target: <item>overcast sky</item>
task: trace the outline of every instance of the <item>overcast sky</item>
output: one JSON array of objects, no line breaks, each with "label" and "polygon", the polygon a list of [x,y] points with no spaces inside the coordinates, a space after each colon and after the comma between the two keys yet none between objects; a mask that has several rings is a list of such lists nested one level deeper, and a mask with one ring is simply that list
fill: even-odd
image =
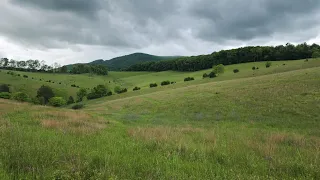
[{"label": "overcast sky", "polygon": [[195,55],[211,53],[218,50],[250,45],[271,45],[284,44],[288,42],[295,43],[307,42],[320,44],[320,0],[0,0],[0,57],[6,57],[20,60],[35,59],[44,60],[50,64],[57,62],[63,65],[78,62],[87,62],[97,59],[108,59],[118,56],[138,52],[142,52],[157,55]]}]

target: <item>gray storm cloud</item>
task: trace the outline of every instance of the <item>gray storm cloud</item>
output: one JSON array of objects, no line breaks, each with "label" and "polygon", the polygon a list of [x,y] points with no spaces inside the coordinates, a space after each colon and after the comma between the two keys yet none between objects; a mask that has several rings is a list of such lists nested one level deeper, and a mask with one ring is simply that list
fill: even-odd
[{"label": "gray storm cloud", "polygon": [[[158,52],[166,52],[166,48],[171,44],[179,49],[194,50],[193,54],[198,54],[200,49],[209,43],[213,52],[216,45],[227,46],[233,46],[228,42],[239,41],[245,44],[251,41],[263,39],[267,43],[268,39],[277,38],[280,42],[305,41],[316,37],[319,33],[320,15],[320,0],[214,0],[139,0],[135,1],[131,0],[15,0],[5,0],[0,3],[0,16],[5,20],[0,22],[0,35],[9,41],[30,48],[51,49],[62,49],[77,45],[92,47],[116,48],[126,54],[127,48],[137,50],[158,47]],[[173,55],[182,54],[178,52]]]}]

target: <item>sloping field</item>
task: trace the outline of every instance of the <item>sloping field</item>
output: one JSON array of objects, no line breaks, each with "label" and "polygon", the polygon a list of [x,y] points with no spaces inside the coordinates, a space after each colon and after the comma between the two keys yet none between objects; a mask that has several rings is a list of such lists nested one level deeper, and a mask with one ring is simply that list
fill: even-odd
[{"label": "sloping field", "polygon": [[[297,70],[273,74],[263,73],[261,76],[224,80],[222,76],[216,80],[199,80],[199,82],[186,83],[185,88],[179,85],[163,87],[156,90],[109,97],[99,100],[89,102],[84,110],[80,111],[33,106],[0,99],[0,145],[2,149],[0,155],[0,179],[12,178],[75,179],[221,179],[320,179],[320,67],[306,68],[302,61]],[[274,68],[266,71],[278,72]],[[237,77],[241,74],[232,74]]]}]

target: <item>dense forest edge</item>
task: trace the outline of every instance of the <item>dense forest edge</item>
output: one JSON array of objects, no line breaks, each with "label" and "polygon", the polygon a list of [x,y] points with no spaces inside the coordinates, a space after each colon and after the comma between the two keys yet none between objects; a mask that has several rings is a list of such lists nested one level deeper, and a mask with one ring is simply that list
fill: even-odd
[{"label": "dense forest edge", "polygon": [[[251,62],[268,61],[291,60],[295,60],[320,57],[320,46],[316,44],[309,45],[306,43],[295,45],[288,43],[286,45],[270,46],[250,46],[227,50],[223,50],[206,55],[193,56],[187,57],[178,57],[176,58],[167,56],[170,59],[163,60],[166,56],[156,56],[139,53],[123,56],[110,60],[110,62],[101,60],[96,61],[86,64],[73,64],[70,69],[70,65],[61,66],[57,62],[50,66],[43,61],[35,60],[19,61],[6,58],[1,58],[0,63],[0,69],[23,71],[36,72],[59,73],[64,73],[79,74],[90,73],[100,75],[108,75],[108,71],[109,67],[105,65],[112,62],[115,63],[117,60],[117,69],[120,69],[124,71],[153,71],[155,72],[172,70],[175,71],[195,71],[207,69],[219,64],[227,65]],[[137,63],[126,68],[125,68],[129,63],[144,61],[147,62]],[[151,57],[157,57],[155,58],[150,58]],[[140,57],[144,59],[139,59]]]},{"label": "dense forest edge", "polygon": [[295,60],[320,57],[320,46],[316,44],[309,45],[306,43],[295,45],[288,43],[286,45],[270,46],[253,46],[243,47],[235,49],[226,50],[222,50],[218,52],[213,52],[212,54],[195,56],[187,57],[182,57],[172,60],[161,61],[155,62],[150,62],[140,63],[133,65],[124,71],[155,71],[155,72],[172,70],[175,71],[195,71],[207,69],[219,64],[227,65],[243,63],[251,62],[268,61],[291,60]]}]

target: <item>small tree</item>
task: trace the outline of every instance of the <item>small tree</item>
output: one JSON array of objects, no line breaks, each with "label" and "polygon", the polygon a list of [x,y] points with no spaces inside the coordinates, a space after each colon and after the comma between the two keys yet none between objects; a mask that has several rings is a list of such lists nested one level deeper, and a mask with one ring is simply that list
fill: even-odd
[{"label": "small tree", "polygon": [[204,73],[203,76],[203,78],[206,78],[210,76],[206,73]]},{"label": "small tree", "polygon": [[239,71],[239,69],[234,69],[233,71],[234,73],[238,73]]},{"label": "small tree", "polygon": [[267,68],[271,67],[272,63],[268,61],[268,63],[267,61],[265,65],[266,67]]},{"label": "small tree", "polygon": [[84,88],[80,88],[78,92],[77,91],[77,96],[78,102],[84,101],[83,100],[83,98],[87,96],[87,90]]},{"label": "small tree", "polygon": [[0,92],[10,92],[9,86],[6,84],[0,84]]},{"label": "small tree", "polygon": [[212,78],[217,77],[216,72],[215,74],[212,70],[212,72],[210,72],[209,77]]},{"label": "small tree", "polygon": [[67,104],[70,105],[68,104],[73,104],[75,102],[73,96],[70,96],[68,99]]},{"label": "small tree", "polygon": [[218,64],[220,65],[213,66],[213,72],[217,75],[225,73],[224,72],[224,65],[222,64]]},{"label": "small tree", "polygon": [[54,93],[51,87],[47,86],[44,86],[44,85],[40,87],[37,92],[37,96],[35,97],[39,98],[41,97],[45,98],[42,100],[44,100],[44,104],[47,104],[48,103],[50,98],[54,97]]}]

